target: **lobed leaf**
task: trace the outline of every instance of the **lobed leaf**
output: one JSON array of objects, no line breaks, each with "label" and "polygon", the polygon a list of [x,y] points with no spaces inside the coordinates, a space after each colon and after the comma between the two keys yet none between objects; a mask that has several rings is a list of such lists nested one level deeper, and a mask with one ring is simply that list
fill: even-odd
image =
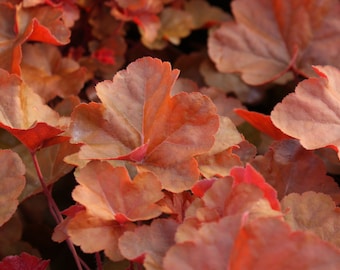
[{"label": "lobed leaf", "polygon": [[227,117],[220,116],[220,125],[218,130],[215,136],[215,141],[212,147],[207,153],[197,156],[196,159],[198,162],[200,170],[202,175],[208,178],[212,177],[216,175],[225,176],[229,174],[231,168],[237,165],[241,165],[240,158],[232,154],[232,148],[243,140],[242,136],[237,130],[235,126],[231,120]]},{"label": "lobed leaf", "polygon": [[146,269],[162,269],[163,258],[170,247],[175,243],[174,238],[178,223],[171,219],[154,219],[150,226],[144,225],[137,228],[133,231],[127,231],[119,238],[119,249],[124,257],[131,261],[141,261]]},{"label": "lobed leaf", "polygon": [[188,209],[186,213],[186,218],[197,219],[199,223],[206,222],[216,221],[226,216],[238,215],[242,215],[246,214],[249,221],[260,217],[277,216],[282,216],[282,213],[276,209],[273,209],[273,205],[275,206],[275,202],[273,203],[273,199],[269,199],[261,187],[248,182],[238,183],[230,176],[225,177],[199,181],[193,188],[193,192],[202,199],[194,201]]},{"label": "lobed leaf", "polygon": [[163,1],[159,0],[155,0],[149,1],[150,0],[136,1],[124,1],[118,0],[117,3],[112,5],[111,13],[115,18],[120,19],[126,21],[132,21],[136,23],[142,36],[142,39],[146,44],[154,41],[157,35],[157,33],[160,27],[160,20],[157,15],[163,8]]},{"label": "lobed leaf", "polygon": [[211,58],[215,63],[219,71],[227,73],[236,72],[241,74],[243,80],[249,84],[257,85],[281,78],[281,82],[288,81],[289,77],[284,75],[291,69],[306,76],[313,74],[311,64],[323,65],[328,64],[338,65],[340,61],[337,46],[340,41],[340,29],[339,24],[340,16],[340,3],[336,0],[304,2],[293,0],[284,1],[278,0],[263,0],[259,1],[243,0],[238,0],[231,3],[232,11],[236,22],[227,22],[221,25],[217,30],[212,32],[208,40],[208,52]]},{"label": "lobed leaf", "polygon": [[62,11],[56,8],[50,6],[44,5],[39,5],[34,7],[28,8],[24,8],[21,4],[16,6],[17,13],[16,26],[19,33],[25,32],[28,25],[32,29],[28,38],[29,41],[36,41],[43,42],[54,45],[64,45],[70,42],[70,31],[64,24],[63,20],[61,19]]},{"label": "lobed leaf", "polygon": [[92,161],[83,168],[76,171],[75,176],[77,181],[80,185],[76,186],[72,193],[74,200],[85,206],[87,210],[92,216],[100,218],[104,220],[116,220],[117,222],[124,223],[128,221],[148,220],[160,215],[161,211],[156,202],[163,198],[164,194],[162,193],[160,183],[155,175],[149,172],[137,174],[135,178],[131,180],[125,167],[113,167],[108,162]]},{"label": "lobed leaf", "polygon": [[26,44],[22,47],[23,53],[23,57],[21,65],[22,71],[21,77],[25,83],[46,102],[47,102],[58,96],[62,98],[68,97],[74,95],[78,95],[84,84],[88,76],[84,68],[81,68],[78,63],[71,59],[62,56],[57,47],[47,44],[41,44],[38,43],[34,44]]},{"label": "lobed leaf", "polygon": [[298,141],[291,139],[273,143],[268,151],[262,156],[260,155],[255,158],[251,163],[265,178],[268,183],[276,189],[277,193],[280,201],[284,196],[294,192],[297,193],[301,193],[308,191],[322,192],[332,196],[335,201],[339,202],[340,196],[340,188],[333,178],[327,175],[325,165],[318,155],[317,155],[311,151],[306,150],[300,145]]},{"label": "lobed leaf", "polygon": [[132,230],[135,226],[133,223],[129,223],[121,224],[113,220],[104,220],[96,216],[92,216],[86,211],[79,211],[74,217],[70,219],[67,225],[67,233],[73,243],[79,246],[86,253],[91,253],[98,252],[104,250],[105,255],[109,258],[114,261],[119,261],[124,259],[119,250],[118,245],[118,239],[122,236],[124,232],[128,230]]},{"label": "lobed leaf", "polygon": [[248,183],[254,185],[258,187],[262,190],[264,197],[270,202],[271,206],[274,210],[280,210],[280,205],[278,200],[277,199],[277,193],[275,189],[270,185],[266,182],[262,175],[258,172],[249,164],[245,167],[247,168],[236,167],[231,170],[230,174],[234,179],[234,184],[232,185],[238,185],[242,183]]},{"label": "lobed leaf", "polygon": [[190,206],[192,202],[195,198],[196,197],[192,195],[190,191],[188,191],[180,193],[173,193],[168,191],[164,191],[165,197],[158,202],[157,203],[161,208],[163,213],[169,215],[173,218],[180,223],[184,220],[185,212]]},{"label": "lobed leaf", "polygon": [[0,39],[1,43],[0,48],[0,68],[5,69],[9,72],[19,74],[21,73],[20,63],[22,58],[22,52],[21,47],[26,41],[31,40],[49,43],[55,45],[68,44],[70,33],[69,29],[65,27],[61,19],[61,12],[57,9],[47,6],[42,6],[42,5],[30,8],[24,8],[21,4],[15,6],[9,3],[0,3],[0,24],[1,28],[0,35]]},{"label": "lobed leaf", "polygon": [[298,231],[293,233],[288,224],[278,218],[270,218],[261,218],[253,221],[247,224],[242,228],[237,236],[233,247],[233,251],[229,265],[230,269],[238,269],[242,270],[251,269],[290,269],[294,270],[303,269],[337,269],[340,265],[340,250],[335,248],[328,243],[323,241],[312,233]]},{"label": "lobed leaf", "polygon": [[[191,240],[183,241],[177,241],[177,244],[171,247],[166,254],[164,259],[163,268],[167,270],[174,269],[181,269],[185,270],[198,269],[225,269],[228,267],[230,254],[238,231],[241,225],[241,220],[240,216],[229,216],[221,219],[217,222],[213,222],[204,224],[198,228],[192,227],[185,231],[177,231],[176,238],[188,238]],[[178,234],[188,234],[188,236],[180,235]]]},{"label": "lobed leaf", "polygon": [[[103,104],[90,103],[78,106],[74,111],[70,128],[71,142],[76,143],[84,143],[80,152],[80,157],[88,159],[125,159],[134,162],[140,171],[152,171],[158,176],[164,188],[174,192],[180,192],[190,188],[198,178],[199,172],[194,156],[208,151],[213,144],[215,134],[219,125],[215,107],[210,99],[198,93],[181,93],[171,97],[170,93],[178,75],[177,69],[172,71],[169,63],[148,57],[144,57],[129,65],[126,70],[121,71],[116,74],[112,81],[103,81],[96,86],[97,93]],[[145,156],[138,154],[140,160],[128,159],[136,149],[143,149]]]},{"label": "lobed leaf", "polygon": [[332,198],[325,194],[312,191],[308,191],[301,194],[292,193],[284,197],[280,204],[283,210],[288,212],[284,217],[286,221],[291,227],[293,230],[300,231],[305,231],[312,232],[319,236],[320,238],[333,244],[340,248],[340,232],[338,229],[340,226],[340,208],[336,206]]},{"label": "lobed leaf", "polygon": [[314,149],[332,146],[338,149],[340,145],[340,111],[339,107],[340,101],[339,89],[340,81],[340,72],[337,68],[330,66],[317,66],[313,69],[318,73],[319,77],[315,77],[307,79],[298,84],[294,92],[285,97],[282,102],[275,106],[271,114],[271,118],[274,124],[285,133],[295,138],[299,139],[302,146],[309,150]]},{"label": "lobed leaf", "polygon": [[59,115],[49,107],[43,103],[40,97],[36,94],[21,81],[18,76],[12,74],[11,76],[6,70],[0,70],[0,93],[2,97],[0,101],[0,127],[5,129],[13,135],[25,145],[31,151],[35,151],[44,145],[42,143],[54,138],[64,131],[56,127],[58,125]]}]

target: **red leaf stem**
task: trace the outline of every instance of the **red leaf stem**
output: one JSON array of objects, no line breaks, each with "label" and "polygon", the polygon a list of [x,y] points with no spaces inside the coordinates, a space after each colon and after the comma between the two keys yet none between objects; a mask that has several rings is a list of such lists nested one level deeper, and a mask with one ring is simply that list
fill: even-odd
[{"label": "red leaf stem", "polygon": [[[59,209],[55,201],[52,196],[51,192],[47,186],[44,180],[37,157],[36,152],[37,151],[32,151],[34,152],[30,152],[34,165],[36,171],[43,190],[44,195],[46,196],[50,211],[55,220],[57,224],[59,224],[64,220],[60,210]],[[84,269],[89,270],[91,269],[86,265],[86,263],[80,259],[76,251],[74,246],[70,240],[71,239],[66,239],[67,244],[74,258],[78,270],[82,270],[82,264],[84,268]]]}]

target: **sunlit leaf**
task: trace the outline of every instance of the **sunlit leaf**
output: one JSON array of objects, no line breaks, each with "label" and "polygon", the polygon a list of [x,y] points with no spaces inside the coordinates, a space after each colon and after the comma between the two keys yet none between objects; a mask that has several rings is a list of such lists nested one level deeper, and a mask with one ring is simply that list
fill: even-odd
[{"label": "sunlit leaf", "polygon": [[131,180],[125,167],[112,167],[108,162],[93,161],[75,173],[76,179],[79,184],[74,190],[72,195],[75,200],[85,206],[87,210],[91,215],[99,217],[104,220],[115,220],[122,223],[129,221],[147,220],[159,216],[161,213],[160,207],[154,204],[165,196],[161,191],[161,184],[153,173],[143,173],[139,174],[132,180]]},{"label": "sunlit leaf", "polygon": [[247,224],[240,230],[233,247],[233,251],[229,265],[230,269],[238,269],[242,270],[253,269],[292,269],[296,270],[301,269],[337,269],[340,265],[340,250],[323,241],[313,234],[306,232],[292,232],[288,224],[277,218],[261,218]]},{"label": "sunlit leaf", "polygon": [[[337,45],[340,41],[340,3],[336,0],[304,2],[303,3],[293,0],[282,1],[278,0],[263,0],[259,1],[243,0],[232,1],[232,11],[236,22],[227,22],[211,33],[208,42],[208,51],[210,56],[215,63],[219,71],[228,73],[235,72],[241,73],[242,79],[249,84],[262,84],[280,78],[291,69],[306,76],[313,74],[311,64],[322,65],[328,64],[339,65],[340,61]],[[281,82],[288,81],[290,77],[282,78]]]},{"label": "sunlit leaf", "polygon": [[340,89],[340,71],[334,67],[330,66],[318,66],[313,69],[318,73],[319,77],[313,77],[305,80],[298,84],[294,92],[283,99],[282,103],[277,104],[271,114],[271,118],[274,124],[285,133],[300,140],[301,145],[307,149],[313,149],[322,148],[328,146],[333,146],[338,149],[340,146],[339,140],[340,124],[340,97],[339,93]]},{"label": "sunlit leaf", "polygon": [[129,223],[121,224],[113,220],[104,220],[99,218],[95,216],[90,215],[85,211],[80,211],[70,220],[67,226],[67,233],[73,243],[80,246],[83,251],[87,253],[91,253],[98,252],[104,250],[105,255],[109,257],[112,261],[119,261],[124,259],[119,250],[118,245],[118,240],[124,232],[128,230],[132,230],[135,226],[133,223]]},{"label": "sunlit leaf", "polygon": [[73,143],[86,143],[81,149],[80,157],[88,159],[125,159],[133,151],[142,145],[146,145],[145,157],[141,157],[136,164],[140,171],[152,171],[158,176],[164,188],[173,191],[182,191],[190,188],[198,178],[199,173],[194,156],[208,151],[213,144],[215,134],[219,125],[216,109],[210,99],[198,93],[181,93],[171,97],[170,93],[178,74],[177,70],[171,70],[169,63],[147,57],[138,60],[127,67],[127,69],[116,74],[112,81],[105,81],[98,84],[96,88],[102,104],[93,103],[81,105],[76,108],[72,116],[73,121],[70,128]]},{"label": "sunlit leaf", "polygon": [[152,222],[150,226],[144,225],[137,228],[133,231],[126,231],[119,240],[119,248],[123,256],[128,259],[134,261],[141,261],[146,268],[147,269],[162,269],[162,261],[167,251],[175,242],[174,238],[178,223],[171,219],[157,219]]},{"label": "sunlit leaf", "polygon": [[215,136],[215,142],[211,149],[206,154],[200,155],[196,157],[202,174],[207,178],[212,177],[216,175],[225,176],[229,174],[231,168],[237,165],[241,165],[241,161],[237,156],[232,153],[232,147],[241,142],[243,138],[236,128],[232,121],[227,117],[220,116],[220,126]]},{"label": "sunlit leaf", "polygon": [[20,74],[20,64],[22,56],[21,45],[28,40],[40,41],[56,45],[65,44],[69,42],[70,31],[64,25],[60,17],[62,13],[58,10],[48,6],[40,6],[29,8],[23,8],[22,5],[18,5],[14,6],[6,2],[7,3],[0,3],[0,26],[1,24],[0,39],[1,43],[0,48],[0,67],[12,73]]},{"label": "sunlit leaf", "polygon": [[64,131],[58,128],[59,115],[49,107],[43,103],[40,97],[36,94],[21,81],[18,76],[9,74],[4,70],[0,70],[0,91],[1,95],[0,106],[0,127],[5,129],[20,140],[24,145],[32,151],[35,151],[44,145],[42,144],[50,139],[54,138]]},{"label": "sunlit leaf", "polygon": [[247,165],[246,168],[244,168],[236,167],[231,170],[230,175],[233,176],[234,180],[234,185],[238,185],[242,183],[248,183],[252,185],[254,185],[258,187],[262,190],[264,197],[270,202],[271,206],[274,210],[280,210],[280,206],[279,202],[277,198],[277,193],[275,189],[270,185],[266,182],[262,175],[254,169],[251,165]]},{"label": "sunlit leaf", "polygon": [[[178,243],[170,248],[165,257],[163,266],[165,270],[180,269],[193,269],[197,270],[210,269],[227,269],[232,248],[238,231],[241,225],[241,220],[240,216],[232,216],[230,217],[225,217],[217,222],[213,222],[205,224],[199,228],[192,227],[185,231],[178,232],[175,238],[185,238],[188,240],[182,241],[178,241]],[[178,234],[189,234],[186,236]]]}]

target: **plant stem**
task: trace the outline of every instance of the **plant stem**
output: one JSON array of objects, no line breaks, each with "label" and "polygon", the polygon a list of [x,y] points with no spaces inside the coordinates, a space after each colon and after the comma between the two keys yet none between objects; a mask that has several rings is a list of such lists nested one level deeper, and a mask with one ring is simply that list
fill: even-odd
[{"label": "plant stem", "polygon": [[97,270],[102,270],[102,264],[100,254],[99,252],[96,252],[95,255],[97,266]]},{"label": "plant stem", "polygon": [[[51,192],[48,188],[44,180],[39,163],[37,158],[36,151],[32,152],[31,151],[31,155],[37,175],[43,190],[43,192],[47,200],[50,211],[55,220],[57,224],[59,224],[64,221],[63,217],[55,201],[52,196]],[[83,264],[83,265],[86,270],[90,270],[90,269],[79,257],[76,251],[74,246],[70,240],[71,239],[66,239],[67,244],[74,258],[78,270],[82,270],[83,269],[81,265]]]},{"label": "plant stem", "polygon": [[63,218],[58,207],[55,202],[50,191],[47,186],[44,180],[40,167],[37,157],[36,152],[31,152],[31,155],[33,160],[34,166],[36,170],[38,178],[42,187],[44,195],[46,196],[51,213],[57,223],[58,224],[62,222],[63,220]]}]

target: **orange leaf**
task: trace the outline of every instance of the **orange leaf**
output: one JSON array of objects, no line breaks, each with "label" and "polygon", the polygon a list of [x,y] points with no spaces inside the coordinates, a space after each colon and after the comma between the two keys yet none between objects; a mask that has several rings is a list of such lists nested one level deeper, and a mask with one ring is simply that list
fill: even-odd
[{"label": "orange leaf", "polygon": [[[25,145],[29,150],[33,152],[43,147],[44,143],[54,138],[58,135],[63,132],[63,130],[50,126],[45,123],[40,122],[33,125],[33,126],[27,129],[18,129],[9,127],[0,123],[0,127],[3,128],[9,132]],[[57,140],[53,142],[57,144],[64,141],[64,137],[61,137]]]},{"label": "orange leaf", "polygon": [[14,152],[10,150],[0,150],[0,162],[2,166],[0,178],[0,226],[7,222],[15,212],[19,203],[18,198],[24,188],[26,182],[24,177],[25,171],[25,167],[19,156]]},{"label": "orange leaf", "polygon": [[293,192],[300,193],[311,190],[318,192],[322,192],[331,195],[338,203],[340,198],[340,188],[333,178],[327,175],[326,167],[320,157],[311,151],[306,150],[295,140],[284,140],[282,141],[273,143],[267,153],[262,156],[257,156],[251,163],[264,177],[269,184],[274,187],[278,194],[278,199],[280,200],[286,195]]},{"label": "orange leaf", "polygon": [[203,179],[199,181],[193,186],[191,190],[196,196],[202,198],[205,193],[213,184],[213,183],[218,180],[214,178],[210,179]]},{"label": "orange leaf", "polygon": [[61,212],[62,214],[67,216],[65,219],[54,228],[54,231],[52,237],[51,237],[53,241],[60,243],[68,239],[67,228],[68,225],[71,219],[76,216],[77,213],[82,211],[86,209],[85,207],[79,204],[75,204],[77,205],[73,205],[66,209]]},{"label": "orange leaf", "polygon": [[[263,191],[259,186],[245,182],[237,184],[237,180],[235,181],[232,177],[228,176],[223,178],[217,179],[213,182],[211,187],[207,189],[202,197],[203,206],[198,206],[196,213],[197,218],[202,221],[216,220],[222,217],[240,214],[242,215],[246,213],[249,221],[255,218],[266,216],[282,216],[282,213],[273,209],[272,203],[265,195]],[[212,215],[213,211],[217,214]]]},{"label": "orange leaf", "polygon": [[[139,152],[137,166],[140,171],[151,171],[158,175],[164,189],[178,192],[189,189],[198,178],[199,173],[194,156],[208,151],[213,144],[215,134],[219,125],[219,120],[216,113],[216,109],[211,100],[199,93],[181,93],[171,97],[170,93],[179,73],[176,69],[172,71],[169,63],[148,57],[144,57],[131,64],[124,70],[116,74],[112,81],[105,81],[98,84],[96,88],[102,104],[91,103],[78,106],[74,111],[70,128],[73,143],[85,143],[80,152],[80,157],[88,159],[119,159],[131,157],[130,153],[134,152],[136,148],[143,151]],[[132,158],[128,161],[136,162]]]},{"label": "orange leaf", "polygon": [[0,32],[0,38],[2,41],[0,47],[0,67],[12,73],[21,74],[20,65],[22,56],[21,45],[28,40],[33,40],[50,43],[56,45],[61,45],[69,42],[70,31],[64,26],[62,21],[60,18],[61,13],[57,9],[46,6],[39,6],[31,8],[24,8],[20,5],[13,6],[7,2],[5,3],[0,3],[0,25],[3,26]]},{"label": "orange leaf", "polygon": [[213,87],[203,87],[199,89],[201,93],[210,97],[216,106],[218,114],[221,116],[226,116],[237,126],[244,122],[242,118],[238,116],[235,112],[235,109],[240,109],[245,108],[239,99],[232,97],[227,97],[226,92],[221,90],[221,89]]},{"label": "orange leaf", "polygon": [[51,6],[55,8],[61,9],[63,13],[62,18],[64,22],[67,27],[71,27],[74,25],[74,21],[78,19],[79,19],[79,9],[77,5],[71,1],[64,1],[56,2],[53,0],[22,0],[24,8],[37,6],[39,5],[46,4]]},{"label": "orange leaf", "polygon": [[39,96],[24,84],[21,81],[16,75],[11,75],[4,70],[0,70],[0,92],[1,96],[0,105],[0,126],[8,131],[22,142],[31,151],[35,151],[41,147],[42,147],[44,142],[55,137],[64,131],[56,127],[58,125],[59,115],[49,107],[43,103]]},{"label": "orange leaf", "polygon": [[215,136],[215,140],[214,144],[208,152],[204,154],[197,156],[196,159],[198,162],[201,173],[204,177],[209,178],[217,175],[224,176],[228,175],[232,166],[237,165],[241,165],[240,159],[236,156],[232,154],[232,147],[236,145],[241,142],[243,138],[231,120],[227,117],[220,116],[220,125],[218,130]]},{"label": "orange leaf", "polygon": [[[241,215],[224,217],[217,222],[206,223],[199,227],[189,226],[187,230],[179,231],[177,232],[176,237],[178,243],[170,248],[166,254],[164,261],[163,268],[166,270],[181,269],[195,269],[199,270],[208,269],[228,269],[229,259],[232,248],[238,231],[241,225]],[[185,239],[183,242],[180,238]]]},{"label": "orange leaf", "polygon": [[338,0],[323,1],[321,9],[319,1],[308,1],[302,2],[291,0],[284,1],[278,0],[262,0],[258,1],[244,0],[235,0],[231,6],[236,22],[227,22],[211,34],[208,41],[208,51],[218,70],[225,73],[240,72],[243,79],[246,83],[256,85],[266,83],[282,77],[281,82],[288,81],[289,76],[281,77],[291,69],[306,76],[314,74],[311,68],[311,64],[326,65],[324,64],[339,65],[340,61],[337,44],[340,44],[340,5]]},{"label": "orange leaf", "polygon": [[45,5],[41,5],[29,8],[25,8],[20,5],[16,6],[17,14],[16,26],[19,33],[22,33],[25,28],[29,25],[32,27],[32,31],[28,37],[28,40],[33,41],[38,41],[48,43],[54,45],[64,45],[69,43],[70,33],[69,29],[65,26],[63,20],[61,19],[62,11],[56,8],[49,6]]},{"label": "orange leaf", "polygon": [[241,117],[257,129],[266,134],[275,140],[279,140],[291,138],[290,136],[284,133],[274,125],[269,115],[265,115],[257,112],[253,112],[241,109],[234,109],[235,113]]},{"label": "orange leaf", "polygon": [[170,247],[175,243],[174,238],[178,223],[171,219],[157,219],[152,222],[150,226],[144,225],[137,228],[133,231],[127,231],[119,238],[119,249],[123,256],[129,260],[136,261],[141,261],[146,269],[161,269],[163,258]]},{"label": "orange leaf", "polygon": [[163,1],[159,0],[155,0],[149,1],[150,0],[134,1],[119,0],[112,4],[112,8],[111,13],[115,18],[126,21],[134,21],[138,26],[142,36],[142,39],[150,43],[156,38],[158,31],[160,27],[160,20],[157,15],[163,8]]},{"label": "orange leaf", "polygon": [[87,78],[87,74],[84,68],[81,68],[78,63],[69,58],[63,58],[58,48],[53,45],[36,43],[37,44],[24,44],[23,49],[23,57],[21,66],[22,70],[22,74],[21,76],[24,82],[38,94],[42,97],[45,102],[47,102],[58,96],[62,98],[68,97],[72,95],[78,95],[84,84]]},{"label": "orange leaf", "polygon": [[130,221],[147,220],[159,216],[161,213],[160,207],[154,203],[163,198],[164,194],[161,191],[161,187],[160,183],[154,174],[150,173],[143,173],[139,174],[132,180],[131,180],[125,167],[112,167],[108,162],[92,161],[83,168],[76,171],[75,174],[76,179],[79,184],[73,191],[72,196],[75,200],[85,206],[89,214],[104,220],[115,220],[120,223],[124,223]]},{"label": "orange leaf", "polygon": [[261,189],[263,193],[265,198],[270,202],[271,206],[274,210],[280,210],[280,205],[278,200],[277,199],[277,193],[275,189],[267,183],[261,174],[255,170],[252,166],[248,164],[246,168],[236,167],[231,170],[230,175],[233,176],[234,180],[234,186],[238,185],[242,183],[248,183],[256,186],[260,188]]},{"label": "orange leaf", "polygon": [[295,230],[311,231],[320,237],[320,238],[333,244],[340,248],[340,208],[335,206],[335,204],[331,197],[322,193],[316,193],[311,191],[300,194],[292,193],[284,197],[281,203],[282,209],[288,213],[284,216],[287,223]]},{"label": "orange leaf", "polygon": [[2,25],[0,32],[0,37],[1,41],[0,48],[0,68],[6,69],[8,71],[13,73],[20,74],[20,65],[22,53],[21,48],[22,43],[27,39],[31,29],[28,28],[27,32],[24,32],[18,37],[13,29],[14,29],[16,12],[15,8],[7,3],[0,3],[0,25]]},{"label": "orange leaf", "polygon": [[[234,93],[240,102],[249,104],[253,104],[258,102],[262,100],[264,93],[263,89],[259,89],[250,86],[245,83],[238,74],[234,73],[222,73],[217,70],[214,64],[211,60],[206,59],[199,65],[199,69],[201,76],[203,76],[205,84],[211,87],[215,87],[225,93]],[[187,63],[190,64],[191,62]]]},{"label": "orange leaf", "polygon": [[97,252],[104,250],[105,255],[109,257],[112,261],[119,261],[124,259],[119,250],[118,245],[118,239],[122,236],[125,231],[133,230],[136,226],[132,223],[120,224],[113,220],[103,220],[95,216],[88,214],[87,211],[80,211],[73,217],[69,221],[67,225],[67,233],[74,244],[79,245],[82,250],[86,253],[92,253]]},{"label": "orange leaf", "polygon": [[202,175],[207,178],[215,177],[216,176],[221,177],[229,175],[231,169],[236,166],[242,166],[242,163],[239,157],[232,152],[233,148],[231,148],[220,152],[213,155],[201,155],[196,157]]},{"label": "orange leaf", "polygon": [[192,195],[190,191],[188,191],[180,193],[173,193],[168,191],[164,191],[165,197],[158,202],[157,203],[161,208],[163,213],[170,215],[177,221],[180,223],[182,222],[184,218],[185,212],[195,198],[196,197]]},{"label": "orange leaf", "polygon": [[[340,124],[339,117],[340,111],[339,107],[340,103],[339,87],[340,83],[340,71],[334,67],[330,66],[317,66],[313,67],[320,77],[314,78],[310,78],[303,81],[296,86],[295,93],[290,94],[283,99],[282,103],[277,104],[271,114],[271,118],[274,124],[285,133],[295,138],[299,139],[302,146],[309,150],[331,146],[335,146],[338,150],[340,146],[339,139]],[[338,155],[340,159],[340,153]]]},{"label": "orange leaf", "polygon": [[280,219],[271,217],[272,218],[263,218],[257,219],[247,224],[240,230],[233,247],[233,251],[229,265],[230,269],[248,270],[249,269],[290,269],[294,270],[305,269],[338,269],[340,266],[340,250],[321,240],[313,234],[305,232],[292,232],[288,225]]}]

